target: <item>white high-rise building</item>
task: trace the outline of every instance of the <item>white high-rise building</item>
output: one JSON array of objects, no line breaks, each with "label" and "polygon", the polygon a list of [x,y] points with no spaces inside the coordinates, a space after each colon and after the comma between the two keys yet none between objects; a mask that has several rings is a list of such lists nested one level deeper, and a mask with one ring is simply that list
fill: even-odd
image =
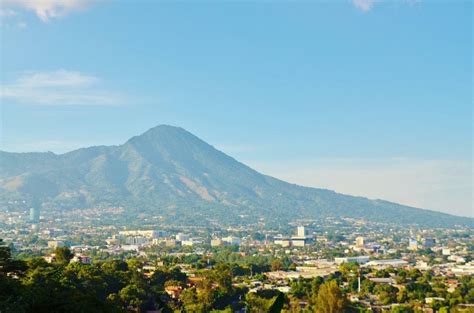
[{"label": "white high-rise building", "polygon": [[297,237],[305,237],[307,233],[305,227],[306,226],[298,226],[297,229]]}]

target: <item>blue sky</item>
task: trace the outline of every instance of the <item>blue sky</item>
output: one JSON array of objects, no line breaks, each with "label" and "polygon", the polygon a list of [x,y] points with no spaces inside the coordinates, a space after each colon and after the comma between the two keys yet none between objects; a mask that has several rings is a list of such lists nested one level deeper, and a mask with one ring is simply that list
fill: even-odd
[{"label": "blue sky", "polygon": [[346,193],[386,199],[412,205],[474,217],[472,173],[472,3],[468,1],[222,1],[105,1],[73,0],[67,3],[57,0],[1,0],[1,148],[8,151],[47,151],[62,152],[88,145],[117,144],[158,124],[169,124],[183,127],[231,155],[265,173],[297,183],[333,189]]}]

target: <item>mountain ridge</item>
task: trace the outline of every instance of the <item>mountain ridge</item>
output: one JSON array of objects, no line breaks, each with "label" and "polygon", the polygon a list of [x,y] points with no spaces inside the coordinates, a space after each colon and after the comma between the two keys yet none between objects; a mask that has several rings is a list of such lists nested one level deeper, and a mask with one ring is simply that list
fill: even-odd
[{"label": "mountain ridge", "polygon": [[104,145],[82,148],[61,154],[49,152],[17,153],[0,151],[0,203],[21,199],[41,202],[45,206],[62,208],[102,206],[120,206],[140,211],[171,215],[182,214],[192,219],[193,215],[208,219],[214,217],[232,220],[243,214],[255,219],[268,218],[287,220],[294,218],[304,218],[334,216],[344,216],[392,223],[396,218],[401,223],[412,223],[437,226],[472,225],[473,219],[429,210],[414,208],[379,199],[373,200],[367,198],[340,194],[331,190],[295,185],[260,173],[219,150],[182,128],[168,125],[159,125],[131,138],[121,145],[109,146]]}]

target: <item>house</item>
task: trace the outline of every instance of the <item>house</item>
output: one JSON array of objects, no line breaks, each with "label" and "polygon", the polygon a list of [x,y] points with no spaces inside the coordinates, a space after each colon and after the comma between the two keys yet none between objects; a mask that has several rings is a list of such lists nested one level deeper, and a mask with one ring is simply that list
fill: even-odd
[{"label": "house", "polygon": [[93,263],[92,262],[91,258],[82,254],[76,254],[71,260],[70,262],[76,262],[81,264],[85,264],[89,265]]},{"label": "house", "polygon": [[183,290],[183,287],[179,286],[166,286],[165,288],[165,292],[173,299],[178,299],[179,297],[179,296]]}]

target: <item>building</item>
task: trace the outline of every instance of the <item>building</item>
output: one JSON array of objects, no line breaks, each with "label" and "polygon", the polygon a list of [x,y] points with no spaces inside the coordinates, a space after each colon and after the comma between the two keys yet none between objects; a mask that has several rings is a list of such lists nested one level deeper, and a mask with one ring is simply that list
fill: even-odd
[{"label": "building", "polygon": [[31,229],[32,233],[36,233],[39,232],[39,223],[34,223],[31,225]]},{"label": "building", "polygon": [[308,232],[305,226],[298,226],[297,228],[296,235],[291,237],[291,245],[295,247],[303,247],[313,240],[313,237],[308,235]]},{"label": "building", "polygon": [[35,207],[31,207],[29,213],[29,219],[31,223],[35,224],[39,223],[40,219],[40,210],[38,206],[33,206]]},{"label": "building", "polygon": [[232,245],[240,245],[241,240],[240,239],[240,238],[232,236],[230,236],[222,238],[222,241],[225,243],[223,244]]},{"label": "building", "polygon": [[63,241],[48,241],[48,248],[55,249],[59,247],[64,247],[65,245]]},{"label": "building", "polygon": [[212,239],[210,243],[211,245],[211,247],[216,247],[221,246],[223,245],[223,241],[220,239]]},{"label": "building", "polygon": [[291,240],[288,238],[280,237],[276,237],[274,240],[274,244],[277,245],[284,247],[289,247],[291,244]]},{"label": "building", "polygon": [[296,236],[299,237],[306,237],[307,235],[307,231],[305,227],[306,226],[298,226],[297,228],[297,232]]},{"label": "building", "polygon": [[436,244],[436,240],[433,238],[424,238],[423,241],[423,247],[426,248],[431,248],[435,246]]},{"label": "building", "polygon": [[107,238],[105,241],[107,245],[118,245],[120,243],[118,239],[114,238]]},{"label": "building", "polygon": [[359,256],[357,257],[339,257],[335,258],[335,263],[338,264],[349,263],[353,262],[357,263],[362,264],[368,263],[370,261],[370,257],[368,256]]},{"label": "building", "polygon": [[142,245],[147,243],[150,241],[149,238],[145,237],[137,236],[127,236],[129,237],[125,237],[125,244],[130,245]]},{"label": "building", "polygon": [[118,237],[121,243],[127,245],[141,245],[146,244],[152,242],[160,237],[166,233],[161,231],[149,230],[129,230],[127,231],[120,231]]},{"label": "building", "polygon": [[363,246],[364,248],[365,242],[364,237],[358,236],[360,237],[358,237],[355,239],[355,243],[356,247],[362,248]]},{"label": "building", "polygon": [[306,278],[306,279],[318,277],[326,277],[337,272],[338,270],[337,266],[329,266],[325,267],[297,267],[295,271],[278,271],[268,272],[264,274],[271,280],[277,280],[281,281],[288,280],[295,280],[301,278]]},{"label": "building", "polygon": [[185,240],[181,241],[181,245],[184,246],[193,246],[196,242],[194,240],[190,239],[191,240]]},{"label": "building", "polygon": [[161,237],[165,235],[165,233],[163,232],[152,230],[130,230],[128,231],[121,231],[120,230],[119,235],[125,237],[142,237],[146,238],[153,239]]},{"label": "building", "polygon": [[52,263],[56,261],[56,256],[53,252],[52,254],[47,255],[43,257],[46,262],[48,263]]},{"label": "building", "polygon": [[291,243],[292,246],[297,247],[304,247],[306,245],[307,241],[307,239],[305,238],[292,238]]},{"label": "building", "polygon": [[92,262],[91,258],[82,254],[76,254],[71,260],[70,262],[75,262],[77,263],[89,265],[93,263]]},{"label": "building", "polygon": [[173,239],[169,239],[164,241],[165,242],[165,246],[168,247],[176,247],[177,243],[177,241]]},{"label": "building", "polygon": [[179,286],[166,286],[165,288],[165,292],[173,299],[179,299],[179,297],[182,291],[183,291],[183,287]]},{"label": "building", "polygon": [[185,234],[182,233],[178,233],[175,237],[177,241],[189,241],[189,236]]},{"label": "building", "polygon": [[408,249],[413,251],[417,251],[418,249],[418,243],[416,239],[412,238],[410,238],[408,244]]},{"label": "building", "polygon": [[395,268],[399,268],[404,267],[408,265],[408,262],[404,260],[398,259],[385,259],[383,260],[373,260],[369,262],[367,262],[364,266],[378,269],[382,269],[391,267]]}]

